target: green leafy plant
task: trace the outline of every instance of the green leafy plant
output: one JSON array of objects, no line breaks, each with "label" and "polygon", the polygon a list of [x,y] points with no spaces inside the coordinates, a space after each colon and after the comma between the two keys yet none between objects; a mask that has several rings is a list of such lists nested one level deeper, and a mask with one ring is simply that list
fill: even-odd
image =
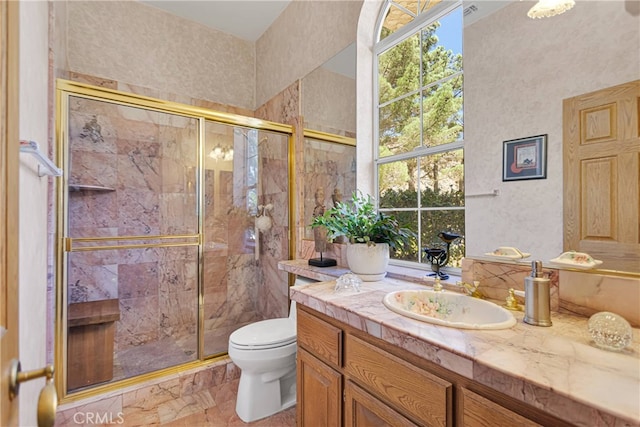
[{"label": "green leafy plant", "polygon": [[365,243],[370,246],[379,243],[388,243],[391,249],[400,249],[408,246],[415,237],[415,233],[409,229],[401,226],[395,217],[381,212],[376,212],[371,196],[365,196],[358,192],[354,192],[350,203],[337,203],[335,207],[326,210],[322,216],[315,217],[311,225],[313,228],[321,226],[325,227],[327,231],[327,238],[331,240],[343,235],[352,243]]}]

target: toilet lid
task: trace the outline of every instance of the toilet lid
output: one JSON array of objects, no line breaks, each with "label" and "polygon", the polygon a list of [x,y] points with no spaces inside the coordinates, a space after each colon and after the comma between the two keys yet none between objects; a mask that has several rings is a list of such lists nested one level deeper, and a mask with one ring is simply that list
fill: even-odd
[{"label": "toilet lid", "polygon": [[289,318],[279,318],[277,319],[270,319],[257,322],[244,326],[235,331],[231,334],[229,339],[230,343],[238,347],[264,348],[265,347],[271,348],[290,344],[296,341],[296,332],[295,325]]}]

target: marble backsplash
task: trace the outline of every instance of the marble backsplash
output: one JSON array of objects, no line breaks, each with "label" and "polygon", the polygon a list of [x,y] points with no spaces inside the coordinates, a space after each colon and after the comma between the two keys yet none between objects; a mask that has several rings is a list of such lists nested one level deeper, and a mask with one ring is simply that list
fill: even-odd
[{"label": "marble backsplash", "polygon": [[[551,278],[551,311],[570,313],[588,317],[600,311],[610,311],[621,315],[634,327],[640,327],[640,277],[634,276],[543,268],[544,272]],[[465,258],[462,263],[462,281],[470,282],[477,279],[481,284],[480,290],[491,299],[504,301],[508,294],[508,289],[524,290],[524,277],[530,274],[530,266],[518,264],[484,261]]]}]

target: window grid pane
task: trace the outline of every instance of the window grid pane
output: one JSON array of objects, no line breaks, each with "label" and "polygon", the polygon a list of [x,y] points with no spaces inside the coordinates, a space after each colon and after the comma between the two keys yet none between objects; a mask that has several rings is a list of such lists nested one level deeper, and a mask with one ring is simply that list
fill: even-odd
[{"label": "window grid pane", "polygon": [[[392,2],[386,13],[382,26],[380,37],[380,41],[389,36],[402,27],[413,21],[415,14],[412,14],[410,8],[408,10],[403,4],[401,8],[397,3]],[[413,9],[415,10],[415,5]]]},{"label": "window grid pane", "polygon": [[[464,194],[463,125],[462,12],[462,8],[458,7],[436,21],[429,22],[428,13],[419,17],[425,24],[415,33],[407,36],[378,57],[378,131],[378,153],[377,168],[379,209],[398,218],[403,225],[417,233],[418,239],[410,250],[391,253],[392,259],[421,263],[430,263],[425,258],[424,248],[449,248],[450,253],[448,266],[459,267],[464,253]],[[452,241],[442,233],[460,235]],[[418,14],[426,4],[420,3],[418,7]],[[442,147],[443,149],[429,150],[434,147]],[[388,158],[397,155],[399,160]],[[445,147],[452,143],[451,150]],[[424,150],[435,151],[427,154]]]},{"label": "window grid pane", "polygon": [[420,252],[421,262],[428,263],[425,257],[424,248],[440,248],[445,249],[447,245],[439,235],[440,233],[444,232],[461,236],[449,245],[449,259],[448,266],[459,267],[465,252],[464,235],[464,210],[442,209],[444,210],[426,210],[420,212],[421,232],[420,238],[422,250]]},{"label": "window grid pane", "polygon": [[456,77],[436,86],[432,86],[426,89],[422,92],[423,126],[422,132],[423,138],[423,146],[431,147],[454,142],[462,139],[463,133],[463,117],[462,108],[463,104],[462,87],[462,74]]},{"label": "window grid pane", "polygon": [[398,44],[383,52],[378,56],[379,66],[378,84],[379,96],[379,103],[383,104],[394,99],[419,89],[420,66],[419,45],[419,33],[416,33]]},{"label": "window grid pane", "polygon": [[420,119],[420,93],[399,100],[379,109],[379,158],[407,152],[412,150],[420,145],[420,130],[421,126]]}]

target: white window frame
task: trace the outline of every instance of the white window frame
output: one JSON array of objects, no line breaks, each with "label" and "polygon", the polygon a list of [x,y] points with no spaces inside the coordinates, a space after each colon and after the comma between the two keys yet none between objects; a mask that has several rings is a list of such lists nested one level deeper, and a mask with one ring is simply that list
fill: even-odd
[{"label": "white window frame", "polygon": [[[443,17],[459,7],[463,7],[461,0],[455,1],[443,1],[426,12],[417,16],[406,9],[400,6],[407,13],[415,16],[414,20],[380,41],[380,37],[385,17],[392,4],[392,0],[388,0],[378,17],[375,33],[377,40],[373,48],[373,98],[374,102],[373,121],[373,179],[375,195],[379,195],[379,181],[378,170],[380,165],[413,158],[419,159],[421,157],[462,149],[464,153],[464,139],[449,143],[431,147],[421,146],[409,152],[387,156],[381,159],[379,155],[379,111],[382,107],[405,97],[413,95],[414,91],[380,104],[379,99],[378,63],[380,54],[392,48]],[[419,214],[432,208],[420,206],[420,188],[418,188],[418,204],[415,208],[396,208],[380,209],[378,197],[375,197],[376,207],[380,212],[391,211],[415,211]],[[390,264],[425,270],[431,270],[431,266],[427,263],[390,259]],[[441,271],[460,275],[461,268],[445,267]],[[447,210],[465,210],[465,206],[460,207],[448,207]],[[418,221],[418,236],[421,236],[421,222]],[[421,81],[417,93],[424,89]],[[442,80],[430,83],[433,85],[438,84]],[[464,75],[464,70],[456,75]],[[453,76],[448,76],[446,80],[453,78]]]}]

